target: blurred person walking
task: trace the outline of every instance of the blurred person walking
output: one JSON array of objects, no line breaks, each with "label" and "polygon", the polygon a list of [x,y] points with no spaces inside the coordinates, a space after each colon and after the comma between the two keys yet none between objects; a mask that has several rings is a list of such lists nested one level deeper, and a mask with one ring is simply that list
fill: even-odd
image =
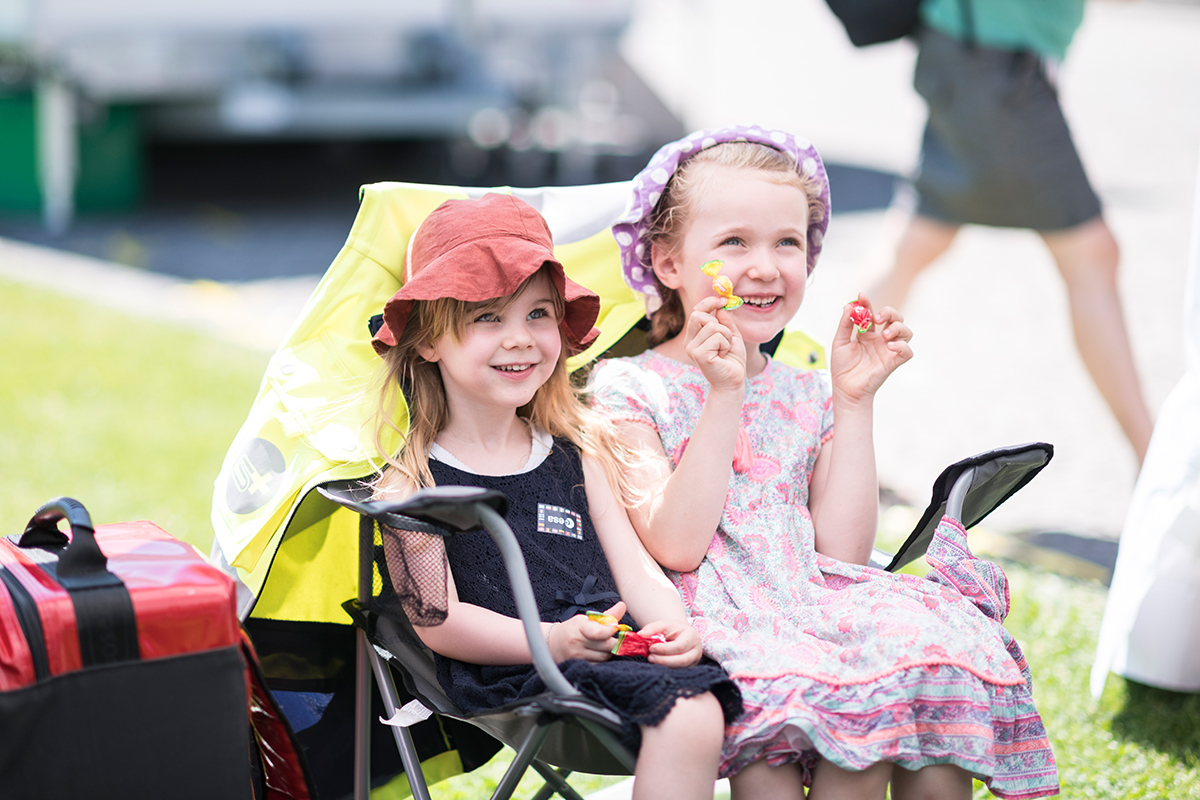
[{"label": "blurred person walking", "polygon": [[915,186],[918,204],[897,242],[891,268],[869,295],[878,306],[902,307],[918,274],[949,249],[963,223],[1036,230],[1047,246],[1065,282],[1076,344],[1087,370],[1133,448],[1139,464],[1143,463],[1153,427],[1135,368],[1118,291],[1119,247],[1103,218],[1101,204],[1086,175],[1058,101],[1054,74],[1083,18],[1085,0],[923,0],[916,37],[919,50],[913,84],[930,108]]}]

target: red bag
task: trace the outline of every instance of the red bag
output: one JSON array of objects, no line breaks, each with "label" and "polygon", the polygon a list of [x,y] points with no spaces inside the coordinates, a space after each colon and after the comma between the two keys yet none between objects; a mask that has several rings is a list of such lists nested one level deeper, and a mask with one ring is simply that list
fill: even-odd
[{"label": "red bag", "polygon": [[[0,537],[0,781],[5,799],[58,797],[119,798],[310,798],[310,785],[291,733],[265,689],[253,650],[237,622],[234,582],[191,548],[147,521],[93,527],[84,506],[66,497],[41,507],[22,536]],[[56,528],[62,518],[70,522],[71,539]]]}]

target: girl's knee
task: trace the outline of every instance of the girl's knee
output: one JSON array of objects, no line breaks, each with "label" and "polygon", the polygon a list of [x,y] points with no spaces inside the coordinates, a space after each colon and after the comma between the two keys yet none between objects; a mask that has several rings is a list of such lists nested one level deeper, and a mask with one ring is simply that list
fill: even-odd
[{"label": "girl's knee", "polygon": [[677,699],[665,718],[654,728],[662,734],[686,738],[697,746],[715,744],[718,749],[723,741],[725,724],[723,711],[719,702],[711,692],[706,692],[700,695]]},{"label": "girl's knee", "polygon": [[844,769],[823,758],[813,770],[812,787],[808,796],[812,800],[824,800],[828,798],[855,798],[859,800],[882,800],[886,795],[888,784],[893,774],[893,765],[888,762],[878,762],[863,770],[857,771]]},{"label": "girl's knee", "polygon": [[898,767],[893,771],[892,786],[892,797],[896,800],[968,800],[971,796],[973,788],[972,776],[966,770],[950,764],[928,766],[912,771]]},{"label": "girl's knee", "polygon": [[731,797],[735,800],[803,800],[806,796],[802,771],[799,764],[791,763],[771,767],[765,759],[751,763],[740,772],[730,778]]}]

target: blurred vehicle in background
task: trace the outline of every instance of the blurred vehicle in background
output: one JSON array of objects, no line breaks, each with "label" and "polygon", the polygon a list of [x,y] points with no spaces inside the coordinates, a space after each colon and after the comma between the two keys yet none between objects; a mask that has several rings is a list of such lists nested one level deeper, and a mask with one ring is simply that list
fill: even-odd
[{"label": "blurred vehicle in background", "polygon": [[0,0],[0,210],[39,210],[50,232],[66,230],[76,209],[130,209],[139,201],[143,150],[156,143],[438,140],[448,143],[448,155],[461,179],[480,173],[494,153],[540,153],[552,158],[554,183],[595,181],[598,158],[627,156],[639,162],[659,143],[679,135],[683,128],[620,57],[616,45],[631,16],[633,0],[217,0],[189,4],[150,0]]}]

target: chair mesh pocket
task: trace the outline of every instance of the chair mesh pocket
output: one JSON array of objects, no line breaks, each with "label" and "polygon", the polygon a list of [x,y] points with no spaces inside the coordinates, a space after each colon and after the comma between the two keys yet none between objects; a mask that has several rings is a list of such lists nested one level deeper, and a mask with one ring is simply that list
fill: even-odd
[{"label": "chair mesh pocket", "polygon": [[446,620],[448,605],[448,564],[443,538],[435,534],[397,529],[386,525],[379,525],[376,534],[376,578],[371,605],[376,612],[396,616],[398,612],[415,626],[438,626]]}]

